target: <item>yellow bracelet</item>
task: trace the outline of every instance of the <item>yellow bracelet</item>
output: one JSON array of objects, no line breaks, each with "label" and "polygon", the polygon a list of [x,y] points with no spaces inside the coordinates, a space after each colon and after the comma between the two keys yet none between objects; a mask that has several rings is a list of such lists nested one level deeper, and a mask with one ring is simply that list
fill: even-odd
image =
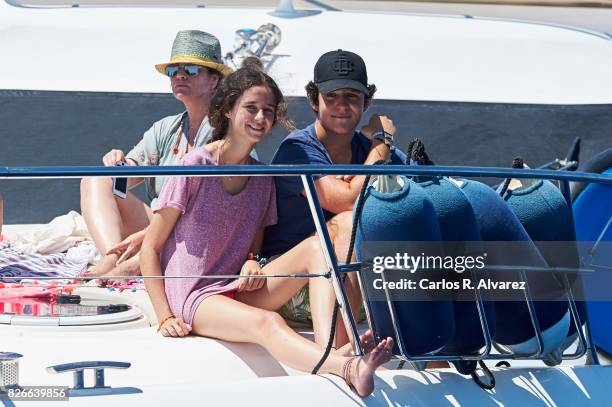
[{"label": "yellow bracelet", "polygon": [[157,328],[157,332],[159,332],[164,323],[170,319],[175,318],[176,318],[175,316],[171,314],[165,318],[158,324]]}]

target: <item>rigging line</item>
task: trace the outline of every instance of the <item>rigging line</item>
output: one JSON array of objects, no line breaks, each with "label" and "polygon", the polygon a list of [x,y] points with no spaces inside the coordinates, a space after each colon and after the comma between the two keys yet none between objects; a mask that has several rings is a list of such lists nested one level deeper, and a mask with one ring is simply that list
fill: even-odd
[{"label": "rigging line", "polygon": [[605,185],[612,185],[612,176],[604,174],[533,169],[514,169],[503,167],[445,166],[417,166],[395,165],[376,166],[368,165],[309,165],[265,165],[255,166],[227,165],[222,168],[208,168],[209,166],[150,166],[138,168],[92,166],[0,167],[0,178],[7,179],[37,179],[48,178],[52,179],[75,178],[98,176],[150,177],[155,176],[267,176],[326,175],[399,175],[424,176],[489,177],[562,180],[595,183]]},{"label": "rigging line", "polygon": [[590,256],[594,256],[594,255],[597,250],[599,245],[602,240],[608,229],[612,224],[612,216],[611,216],[606,225],[601,232],[596,241],[593,247],[589,250],[589,254]]},{"label": "rigging line", "polygon": [[[571,267],[543,267],[527,265],[487,265],[481,269],[473,270],[471,271],[506,271],[510,272],[523,271],[530,272],[581,273],[592,273],[596,271],[592,268],[579,267],[575,268]],[[399,271],[410,272],[411,275],[419,271],[433,271],[450,272],[454,271],[453,268],[422,267],[415,271],[412,267],[405,268],[401,267],[384,267],[385,271]],[[360,269],[365,272],[373,271],[373,266],[367,264]],[[592,263],[587,265],[595,267]],[[462,274],[462,272],[455,272],[458,274]]]},{"label": "rigging line", "polygon": [[126,276],[110,276],[106,275],[102,276],[46,276],[4,276],[0,275],[0,281],[9,279],[14,280],[64,280],[68,279],[83,280],[94,280],[99,279],[103,280],[136,279],[205,279],[220,279],[243,278],[289,278],[298,279],[324,277],[329,278],[330,274],[329,272],[321,274],[303,274],[281,275],[230,275],[186,276],[142,276],[138,275]]}]

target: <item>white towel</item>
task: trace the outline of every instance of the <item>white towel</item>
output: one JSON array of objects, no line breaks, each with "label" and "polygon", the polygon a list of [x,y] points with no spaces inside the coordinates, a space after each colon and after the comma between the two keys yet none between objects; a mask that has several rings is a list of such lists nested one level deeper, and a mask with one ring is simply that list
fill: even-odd
[{"label": "white towel", "polygon": [[80,242],[91,239],[84,220],[80,214],[71,210],[68,214],[57,217],[48,224],[38,226],[33,229],[15,235],[13,242],[18,249],[25,253],[38,253],[42,254],[61,253],[75,246]]}]

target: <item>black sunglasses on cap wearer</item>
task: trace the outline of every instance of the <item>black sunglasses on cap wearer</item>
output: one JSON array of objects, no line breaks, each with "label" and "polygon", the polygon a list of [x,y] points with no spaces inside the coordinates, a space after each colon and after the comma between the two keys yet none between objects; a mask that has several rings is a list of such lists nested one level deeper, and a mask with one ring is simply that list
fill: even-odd
[{"label": "black sunglasses on cap wearer", "polygon": [[190,64],[186,64],[184,65],[170,65],[165,68],[165,75],[169,77],[173,77],[177,75],[181,67],[189,77],[193,77],[197,76],[204,67],[198,65]]}]

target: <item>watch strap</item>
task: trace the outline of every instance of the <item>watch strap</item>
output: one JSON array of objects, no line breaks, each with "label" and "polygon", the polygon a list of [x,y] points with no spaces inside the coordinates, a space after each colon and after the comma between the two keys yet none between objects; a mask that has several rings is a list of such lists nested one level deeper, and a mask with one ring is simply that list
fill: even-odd
[{"label": "watch strap", "polygon": [[387,132],[383,131],[377,131],[372,135],[372,139],[378,139],[382,141],[387,145],[391,146],[393,143],[394,139],[393,135]]}]

